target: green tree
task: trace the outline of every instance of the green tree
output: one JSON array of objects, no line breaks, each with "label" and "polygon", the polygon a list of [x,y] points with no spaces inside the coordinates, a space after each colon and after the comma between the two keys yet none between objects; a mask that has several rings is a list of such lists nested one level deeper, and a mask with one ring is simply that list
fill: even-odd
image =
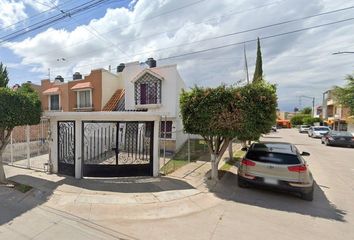
[{"label": "green tree", "polygon": [[6,67],[4,67],[2,62],[0,62],[0,87],[6,87],[9,81],[8,74]]},{"label": "green tree", "polygon": [[312,108],[310,107],[306,107],[304,108],[300,111],[302,115],[303,114],[311,114],[312,112]]},{"label": "green tree", "polygon": [[[2,155],[9,141],[13,128],[17,126],[26,125],[31,125],[38,124],[40,120],[41,114],[41,105],[40,100],[38,94],[33,91],[26,91],[25,88],[20,91],[14,91],[10,89],[5,85],[0,86],[0,155],[0,183],[4,183],[6,180],[2,159]],[[7,73],[3,70],[0,76],[5,76],[4,79],[7,79],[6,85],[8,81]],[[2,83],[6,83],[3,80]]]},{"label": "green tree", "polygon": [[344,106],[349,108],[350,110],[351,115],[354,115],[354,74],[352,75],[347,75],[345,79],[346,79],[347,83],[344,87],[335,87],[334,92],[334,96],[337,101]]},{"label": "green tree", "polygon": [[[235,88],[222,86],[217,88],[203,88],[195,87],[190,91],[183,91],[180,98],[181,113],[184,127],[184,130],[188,133],[201,135],[207,144],[211,155],[212,175],[213,180],[218,180],[218,166],[222,156],[227,148],[229,143],[233,138],[246,137],[249,139],[253,137],[258,136],[267,129],[268,132],[271,126],[270,122],[274,123],[276,115],[276,98],[274,89],[265,84],[252,84],[244,87]],[[259,105],[268,110],[249,112],[252,108],[251,103],[254,108],[259,110]],[[265,111],[272,111],[272,114],[264,114]],[[262,124],[256,126],[253,124]],[[269,117],[272,119],[264,119]]]},{"label": "green tree", "polygon": [[304,124],[304,120],[307,118],[311,118],[311,115],[307,114],[297,114],[291,118],[290,121],[293,126],[300,125]]},{"label": "green tree", "polygon": [[253,78],[253,83],[259,82],[263,80],[263,75],[262,60],[262,56],[260,43],[260,39],[258,37],[257,42],[257,56],[256,61],[255,70]]}]

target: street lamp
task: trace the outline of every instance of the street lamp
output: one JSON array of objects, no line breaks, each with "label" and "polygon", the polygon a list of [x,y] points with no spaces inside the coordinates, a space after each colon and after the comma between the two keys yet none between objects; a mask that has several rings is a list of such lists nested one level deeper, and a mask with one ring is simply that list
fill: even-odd
[{"label": "street lamp", "polygon": [[315,97],[311,97],[303,95],[301,97],[300,95],[300,100],[302,97],[305,98],[312,99],[312,115],[314,118],[315,114]]}]

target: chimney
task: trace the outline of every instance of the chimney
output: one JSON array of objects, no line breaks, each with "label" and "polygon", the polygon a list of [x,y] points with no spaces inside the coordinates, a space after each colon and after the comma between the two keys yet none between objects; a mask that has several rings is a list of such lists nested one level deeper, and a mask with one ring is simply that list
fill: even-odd
[{"label": "chimney", "polygon": [[152,68],[156,67],[156,60],[155,60],[152,58],[148,58],[146,62],[145,63],[150,67],[148,68]]},{"label": "chimney", "polygon": [[124,63],[120,63],[118,67],[117,65],[117,73],[122,72],[124,70],[125,66],[125,64]]},{"label": "chimney", "polygon": [[75,72],[73,75],[73,80],[81,80],[82,79],[82,75],[78,72]]}]

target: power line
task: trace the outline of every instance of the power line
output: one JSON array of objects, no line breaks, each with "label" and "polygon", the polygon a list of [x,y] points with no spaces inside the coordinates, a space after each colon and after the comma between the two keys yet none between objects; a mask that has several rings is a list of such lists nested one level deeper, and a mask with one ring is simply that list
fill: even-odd
[{"label": "power line", "polygon": [[21,29],[14,32],[1,37],[0,43],[15,39],[16,38],[22,36],[26,34],[50,25],[61,20],[87,10],[95,7],[109,0],[93,0],[88,2],[89,3],[82,4],[67,11],[65,15],[62,14],[62,13],[46,19],[36,23],[26,28]]},{"label": "power line", "polygon": [[[281,36],[295,33],[309,30],[331,25],[340,23],[354,20],[354,18],[347,18],[349,19],[345,19],[337,21],[327,23],[313,26],[311,27],[303,28],[278,34],[271,35],[266,37],[260,37],[261,40],[263,40]],[[181,57],[185,56],[192,55],[209,51],[211,51],[225,48],[242,44],[249,43],[256,41],[256,39],[251,39],[253,40],[248,40],[240,42],[229,44],[211,48],[206,49],[187,53],[168,57],[157,59],[160,60],[165,60],[173,58]],[[148,51],[134,55],[135,56],[151,52],[161,51],[162,50],[166,50],[168,48],[163,48],[164,49],[158,49],[150,51]],[[105,61],[97,62],[95,63],[105,63],[115,59],[117,58],[113,58]],[[86,65],[78,65],[75,67],[83,67],[92,65],[93,64],[90,64]],[[171,47],[167,47],[169,48],[173,48]]]},{"label": "power line", "polygon": [[[234,15],[243,13],[254,10],[272,5],[273,5],[280,2],[281,1],[286,1],[284,0],[281,0],[277,1],[266,4],[243,10],[239,10],[231,13],[206,19],[206,20],[193,23],[187,24],[187,26],[192,26],[198,24],[206,22],[208,22],[215,19],[222,18]],[[173,31],[183,28],[181,27],[186,27],[186,25],[184,25],[179,27],[171,29],[170,30],[157,33],[151,34],[141,37],[135,38],[131,38],[121,42],[116,43],[116,47],[120,44],[127,43],[129,43],[143,39],[152,37],[157,35],[166,34],[164,33],[175,32]],[[81,41],[75,44],[73,44],[63,48],[58,48],[50,51],[46,51],[46,54],[41,54],[36,56],[43,56],[50,55],[50,53],[60,50],[62,50],[76,46],[84,44],[86,42],[90,41],[90,39],[82,41]],[[120,28],[108,31],[101,33],[101,36],[110,33],[114,32],[121,28],[120,26]],[[96,52],[106,48],[101,48],[99,49],[94,51],[90,51],[90,53]],[[151,20],[150,18],[146,18],[145,21]]]},{"label": "power line", "polygon": [[[343,8],[321,13],[303,17],[285,21],[280,22],[263,26],[244,30],[212,37],[190,42],[184,43],[163,48],[161,48],[149,51],[140,52],[133,54],[129,54],[131,55],[125,54],[125,55],[129,57],[136,57],[143,54],[154,52],[164,51],[170,49],[175,48],[182,47],[193,44],[212,40],[228,37],[246,33],[253,32],[259,30],[270,28],[277,26],[283,25],[316,17],[335,13],[352,9],[354,8],[354,6],[350,6],[350,7]],[[92,51],[86,52],[85,54],[81,54],[80,56],[76,55],[76,58],[80,58],[83,56],[91,54],[95,52],[98,52],[103,50],[107,48],[108,47],[103,47]],[[119,44],[115,44],[116,47]],[[44,55],[39,55],[42,56]]]},{"label": "power line", "polygon": [[[6,26],[2,28],[0,28],[0,31],[3,30],[7,29],[24,22],[37,17],[53,10],[54,10],[54,7],[53,7],[51,8],[50,8],[44,11],[38,13],[26,18],[12,24]],[[69,3],[70,2],[75,1],[73,0],[69,0],[67,1],[62,3],[57,6],[63,6]]]}]

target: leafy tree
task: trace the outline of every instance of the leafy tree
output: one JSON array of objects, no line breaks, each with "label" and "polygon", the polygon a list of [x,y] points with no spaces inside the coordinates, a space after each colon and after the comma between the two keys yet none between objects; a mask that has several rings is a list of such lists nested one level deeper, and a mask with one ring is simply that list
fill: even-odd
[{"label": "leafy tree", "polygon": [[291,118],[290,121],[293,126],[297,125],[301,125],[304,124],[304,119],[309,118],[311,118],[311,115],[307,114],[297,114]]},{"label": "leafy tree", "polygon": [[312,112],[312,108],[310,107],[306,107],[301,110],[301,114],[311,114]]},{"label": "leafy tree", "polygon": [[252,83],[258,82],[263,80],[263,75],[262,60],[262,56],[260,43],[260,39],[258,37],[257,42],[257,54],[255,70]]},{"label": "leafy tree", "polygon": [[6,67],[5,68],[1,62],[0,63],[0,87],[6,87],[9,81],[8,74]]},{"label": "leafy tree", "polygon": [[[13,128],[17,126],[24,125],[31,125],[38,124],[40,120],[41,114],[41,105],[39,97],[36,92],[27,91],[24,89],[20,91],[14,91],[3,85],[0,88],[0,155],[0,183],[6,182],[6,177],[4,171],[2,159],[2,155],[9,141]],[[7,79],[6,85],[8,81],[7,74],[4,70],[0,74],[3,78],[0,81],[3,83],[5,83],[4,79]]]},{"label": "leafy tree", "polygon": [[303,124],[310,125],[314,125],[314,123],[319,122],[321,122],[321,119],[317,117],[316,118],[309,116],[308,117],[304,117],[303,120]]},{"label": "leafy tree", "polygon": [[[227,148],[230,141],[234,138],[245,138],[250,139],[259,136],[263,132],[269,131],[272,124],[274,124],[276,116],[276,100],[275,89],[267,84],[264,83],[260,84],[253,84],[237,88],[223,86],[215,88],[205,88],[195,87],[190,91],[183,91],[180,98],[181,113],[184,127],[184,130],[188,133],[201,135],[207,144],[211,155],[212,177],[213,181],[218,179],[218,166],[222,156]],[[265,114],[268,110],[271,114]]]},{"label": "leafy tree", "polygon": [[334,92],[334,96],[337,101],[344,106],[348,107],[350,110],[351,115],[354,115],[354,74],[352,75],[347,75],[346,78],[347,84],[343,87],[335,87]]}]

